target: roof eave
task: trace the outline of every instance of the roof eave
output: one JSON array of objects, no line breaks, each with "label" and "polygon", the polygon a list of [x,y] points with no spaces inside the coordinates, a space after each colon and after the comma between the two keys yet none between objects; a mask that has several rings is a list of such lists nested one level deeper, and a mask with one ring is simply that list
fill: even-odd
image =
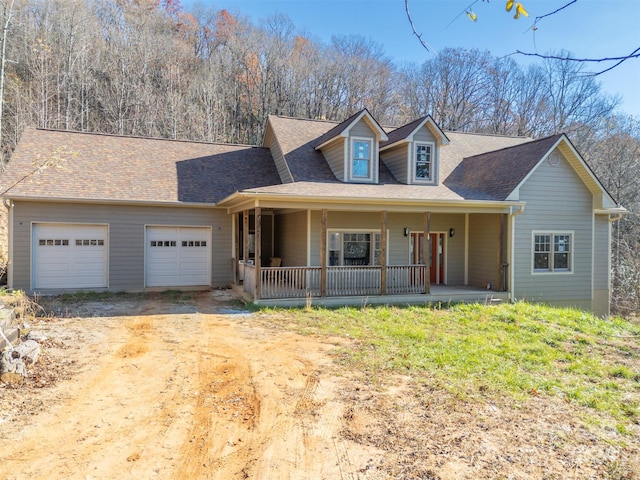
[{"label": "roof eave", "polygon": [[173,201],[151,200],[108,199],[94,198],[62,197],[38,196],[29,196],[11,195],[7,194],[2,197],[13,202],[20,201],[36,202],[59,203],[93,204],[114,205],[138,205],[189,208],[208,208],[217,207],[218,203],[202,202],[189,202]]},{"label": "roof eave", "polygon": [[280,193],[242,191],[244,192],[236,192],[217,203],[217,206],[232,209],[239,205],[252,205],[259,206],[261,202],[270,201],[286,201],[293,204],[298,202],[311,203],[322,205],[344,203],[355,205],[374,205],[377,210],[384,210],[383,206],[426,206],[431,205],[440,207],[453,206],[458,207],[465,206],[477,208],[481,207],[502,208],[507,208],[511,206],[523,206],[527,202],[517,201],[450,199],[430,199],[366,197],[334,196],[320,195],[316,196]]}]

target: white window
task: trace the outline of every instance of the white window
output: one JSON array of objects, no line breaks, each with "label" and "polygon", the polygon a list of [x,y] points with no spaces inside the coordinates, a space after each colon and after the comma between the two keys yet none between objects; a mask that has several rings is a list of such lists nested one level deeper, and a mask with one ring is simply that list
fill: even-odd
[{"label": "white window", "polygon": [[535,273],[554,272],[572,272],[572,243],[573,237],[572,233],[561,232],[557,233],[553,232],[534,232],[533,237],[534,248],[533,249],[533,270]]},{"label": "white window", "polygon": [[416,181],[431,181],[433,178],[433,166],[434,144],[430,143],[415,143],[415,150],[414,175]]},{"label": "white window", "polygon": [[351,146],[351,176],[355,179],[372,179],[372,166],[373,144],[371,140],[367,139],[353,139]]},{"label": "white window", "polygon": [[380,265],[380,233],[372,232],[329,232],[328,251],[329,249],[328,262],[329,266],[347,266],[370,265]]}]

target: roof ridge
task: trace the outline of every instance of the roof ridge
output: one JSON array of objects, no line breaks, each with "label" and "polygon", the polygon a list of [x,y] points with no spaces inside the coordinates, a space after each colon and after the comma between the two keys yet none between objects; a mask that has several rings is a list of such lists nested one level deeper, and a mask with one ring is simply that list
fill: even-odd
[{"label": "roof ridge", "polygon": [[[562,136],[567,136],[563,133],[551,135],[537,139],[533,139],[529,141],[522,143],[484,152],[469,156],[464,158],[473,158],[495,153],[511,149],[529,147],[533,144],[538,143],[543,141],[547,141],[553,138],[559,138]],[[515,138],[527,138],[525,137],[512,137]]]},{"label": "roof ridge", "polygon": [[183,139],[174,139],[159,137],[149,137],[134,135],[115,134],[102,132],[87,132],[75,130],[68,130],[34,127],[27,127],[27,129],[32,129],[36,131],[40,131],[69,134],[77,134],[121,138],[140,140],[146,140],[163,141],[181,143],[188,143],[204,145],[236,146],[240,147],[261,148],[267,148],[260,145],[254,145],[237,143],[215,142],[211,142]]},{"label": "roof ridge", "polygon": [[529,138],[533,141],[539,139],[533,139],[533,137],[516,135],[496,134],[492,133],[472,132],[468,132],[452,130],[443,130],[444,134],[450,133],[455,134],[470,135],[487,137],[504,138],[521,139],[525,139]]}]

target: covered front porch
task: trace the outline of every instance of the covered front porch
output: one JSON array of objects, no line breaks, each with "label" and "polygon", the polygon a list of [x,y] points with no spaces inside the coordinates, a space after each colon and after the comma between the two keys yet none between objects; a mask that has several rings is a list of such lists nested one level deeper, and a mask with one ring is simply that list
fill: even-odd
[{"label": "covered front porch", "polygon": [[307,303],[330,305],[388,303],[490,302],[508,300],[510,280],[509,261],[511,253],[510,242],[513,212],[508,205],[482,205],[475,208],[439,205],[429,211],[405,206],[381,211],[370,205],[362,206],[342,205],[331,208],[282,208],[274,203],[267,206],[245,204],[233,213],[235,287],[248,301],[268,305],[303,305]]},{"label": "covered front porch", "polygon": [[239,267],[242,271],[243,282],[236,287],[248,301],[263,305],[300,306],[311,303],[315,305],[335,306],[340,305],[450,303],[465,302],[479,302],[484,303],[508,301],[510,292],[493,290],[489,284],[484,288],[475,288],[467,286],[430,285],[425,280],[425,265],[340,267],[326,267],[326,281],[323,281],[322,267],[265,267],[258,269],[254,264],[241,262]]}]

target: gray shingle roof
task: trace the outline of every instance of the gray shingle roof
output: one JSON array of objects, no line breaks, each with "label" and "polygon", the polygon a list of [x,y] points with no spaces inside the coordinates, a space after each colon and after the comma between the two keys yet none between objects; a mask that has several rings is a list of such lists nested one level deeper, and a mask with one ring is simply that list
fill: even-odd
[{"label": "gray shingle roof", "polygon": [[488,152],[465,158],[444,182],[451,188],[458,191],[475,191],[497,200],[505,200],[510,194],[549,151],[563,135],[558,134],[515,146],[507,147],[499,150]]},{"label": "gray shingle roof", "polygon": [[[13,197],[36,197],[95,200],[214,203],[237,191],[281,183],[269,150],[261,147],[213,144],[35,129],[25,130],[6,170],[0,177],[1,191],[11,188],[6,195]],[[32,170],[35,162],[40,164],[57,156],[64,159],[57,164],[19,181]]]},{"label": "gray shingle roof", "polygon": [[[327,139],[339,134],[335,128],[345,129],[349,121],[341,122],[319,121],[276,116],[270,116],[269,121],[296,183],[268,186],[250,190],[257,193],[355,198],[364,196],[374,198],[397,198],[433,200],[495,200],[494,196],[472,187],[455,184],[452,189],[445,181],[465,157],[516,145],[531,141],[527,138],[472,134],[453,132],[445,132],[451,143],[440,148],[440,186],[410,186],[402,184],[395,179],[384,164],[380,162],[379,185],[366,185],[341,182],[335,178],[322,154],[314,149],[320,137]],[[385,128],[390,139],[394,132],[400,131],[399,135],[408,135],[424,118],[397,129]]]}]

